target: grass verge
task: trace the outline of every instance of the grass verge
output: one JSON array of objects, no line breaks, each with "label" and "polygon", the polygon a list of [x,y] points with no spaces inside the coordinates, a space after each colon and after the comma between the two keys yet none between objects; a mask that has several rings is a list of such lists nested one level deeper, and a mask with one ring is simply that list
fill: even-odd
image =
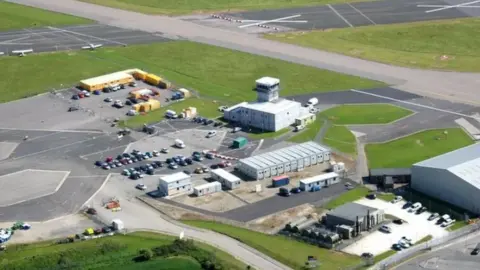
[{"label": "grass verge", "polygon": [[423,243],[426,242],[430,241],[432,238],[432,236],[430,235],[428,235],[415,242],[414,245],[418,245]]},{"label": "grass verge", "polygon": [[255,140],[260,139],[270,139],[275,138],[279,136],[283,135],[291,131],[291,128],[287,127],[287,128],[282,129],[275,132],[263,132],[259,131],[258,133],[252,132],[248,133],[248,137]]},{"label": "grass verge", "polygon": [[378,193],[377,196],[378,198],[388,202],[392,201],[395,197],[396,195],[392,193]]},{"label": "grass verge", "polygon": [[[283,88],[282,95],[294,95],[354,88],[371,88],[383,85],[383,83],[283,61],[213,46],[186,41],[167,42],[124,47],[106,48],[94,51],[86,51],[66,52],[32,55],[20,59],[16,57],[6,57],[0,58],[0,70],[5,71],[0,73],[0,102],[5,102],[76,84],[82,79],[130,68],[140,68],[166,78],[175,84],[198,91],[203,98],[232,102],[255,100],[256,94],[252,89],[255,80],[267,74],[281,79]],[[28,80],[24,79],[25,74],[34,74],[34,78]],[[148,51],[148,57],[144,56]]]},{"label": "grass verge", "polygon": [[134,11],[149,14],[157,14],[176,15],[194,13],[203,13],[217,11],[228,11],[251,10],[271,9],[295,7],[321,5],[338,3],[353,2],[360,2],[366,0],[278,0],[264,0],[260,1],[254,0],[220,0],[198,1],[186,1],[164,0],[161,1],[143,0],[80,0],[86,2],[122,9]]},{"label": "grass verge", "polygon": [[321,269],[341,269],[351,267],[360,263],[361,258],[321,248],[294,240],[283,236],[274,236],[228,225],[206,221],[197,221],[189,220],[183,222],[189,225],[211,230],[227,235],[240,241],[277,260],[295,269],[300,269],[304,266],[308,256],[316,256],[321,262]]},{"label": "grass verge", "polygon": [[405,117],[412,114],[412,111],[400,107],[387,104],[370,104],[352,105],[348,104],[346,105],[342,105],[331,108],[320,113],[320,116],[328,119],[337,125],[354,125],[377,124],[386,124]]},{"label": "grass verge", "polygon": [[464,227],[468,225],[468,222],[459,220],[457,221],[455,221],[455,223],[449,227],[448,226],[447,231],[454,231]]},{"label": "grass verge", "polygon": [[349,129],[344,126],[334,125],[330,126],[326,132],[322,142],[331,147],[341,152],[354,155],[356,154],[356,141],[355,137]]},{"label": "grass verge", "polygon": [[[467,146],[473,143],[472,139],[460,128],[452,128],[448,129],[438,129],[419,132],[406,137],[401,138],[385,143],[367,144],[365,148],[368,161],[369,168],[404,168],[409,167],[418,162],[427,159]],[[395,155],[390,154],[395,152]]]},{"label": "grass verge", "polygon": [[438,69],[476,72],[480,71],[480,53],[476,48],[480,48],[480,39],[472,39],[471,37],[480,36],[480,19],[476,18],[460,19],[420,22],[400,24],[371,26],[354,28],[336,29],[324,31],[282,33],[266,34],[267,38],[294,44],[321,49],[356,57],[395,65],[431,69]]},{"label": "grass verge", "polygon": [[347,203],[355,201],[365,197],[370,191],[368,188],[361,186],[350,190],[340,195],[326,204],[325,207],[326,208],[330,210]]},{"label": "grass verge", "polygon": [[317,118],[314,122],[307,126],[305,130],[301,131],[297,134],[289,138],[288,141],[297,143],[301,143],[309,141],[314,141],[317,135],[320,131],[324,123],[324,120],[318,117]]},{"label": "grass verge", "polygon": [[3,1],[0,1],[0,31],[28,28],[47,26],[55,26],[76,25],[92,23],[92,21],[82,18],[63,14],[44,10],[26,6]]}]

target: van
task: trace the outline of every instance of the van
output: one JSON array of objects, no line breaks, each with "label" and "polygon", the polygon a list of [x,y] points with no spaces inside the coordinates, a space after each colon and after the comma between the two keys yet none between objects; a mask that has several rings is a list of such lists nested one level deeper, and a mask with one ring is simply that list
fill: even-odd
[{"label": "van", "polygon": [[295,126],[295,131],[297,131],[297,132],[302,130],[306,127],[303,125],[297,125],[299,126]]},{"label": "van", "polygon": [[185,148],[185,145],[183,141],[178,139],[176,139],[175,142],[175,146],[179,148]]},{"label": "van", "polygon": [[167,110],[165,113],[165,116],[168,118],[177,118],[177,116],[176,112],[171,110]]}]

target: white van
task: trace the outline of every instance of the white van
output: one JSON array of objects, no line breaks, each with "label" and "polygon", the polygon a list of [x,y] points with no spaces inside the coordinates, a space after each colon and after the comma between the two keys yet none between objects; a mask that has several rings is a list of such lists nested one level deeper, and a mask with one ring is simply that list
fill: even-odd
[{"label": "white van", "polygon": [[175,111],[169,110],[168,109],[165,113],[165,116],[168,118],[176,118],[178,117]]},{"label": "white van", "polygon": [[417,202],[415,203],[414,203],[408,211],[409,212],[415,212],[421,208],[422,206],[422,204],[418,202]]},{"label": "white van", "polygon": [[306,127],[303,125],[297,125],[299,126],[295,126],[295,131],[297,131],[297,132],[302,130]]},{"label": "white van", "polygon": [[185,145],[183,141],[178,139],[176,139],[175,142],[175,146],[179,148],[185,148]]}]

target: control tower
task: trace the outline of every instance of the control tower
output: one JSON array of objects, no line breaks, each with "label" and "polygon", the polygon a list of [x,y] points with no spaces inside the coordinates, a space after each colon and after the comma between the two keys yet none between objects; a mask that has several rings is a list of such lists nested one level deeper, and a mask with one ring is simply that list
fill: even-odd
[{"label": "control tower", "polygon": [[276,78],[268,77],[263,77],[257,80],[256,81],[255,90],[257,93],[257,101],[260,102],[271,102],[277,100],[279,97],[279,90],[280,90],[279,86],[280,80]]}]

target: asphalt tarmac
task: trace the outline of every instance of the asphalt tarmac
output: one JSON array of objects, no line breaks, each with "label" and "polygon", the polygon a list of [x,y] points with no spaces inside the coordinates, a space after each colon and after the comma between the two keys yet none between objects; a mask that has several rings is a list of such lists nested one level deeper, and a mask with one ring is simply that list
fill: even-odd
[{"label": "asphalt tarmac", "polygon": [[247,12],[231,13],[225,15],[236,19],[245,20],[238,26],[243,27],[255,27],[257,22],[265,25],[283,27],[296,30],[305,30],[354,27],[383,24],[392,24],[447,19],[473,17],[480,16],[479,8],[469,8],[468,5],[446,8],[448,6],[465,4],[465,1],[457,0],[408,0],[404,1],[392,0],[377,1],[316,6],[296,8],[263,10]]},{"label": "asphalt tarmac", "polygon": [[47,52],[56,51],[77,50],[90,44],[102,44],[105,46],[126,46],[134,44],[148,44],[148,43],[169,41],[170,39],[164,37],[160,34],[155,34],[134,30],[123,29],[111,26],[96,24],[91,25],[86,25],[62,27],[47,27],[27,29],[12,31],[0,32],[0,52],[4,52],[6,56],[10,54],[15,50],[26,50],[31,49],[35,52]]}]

